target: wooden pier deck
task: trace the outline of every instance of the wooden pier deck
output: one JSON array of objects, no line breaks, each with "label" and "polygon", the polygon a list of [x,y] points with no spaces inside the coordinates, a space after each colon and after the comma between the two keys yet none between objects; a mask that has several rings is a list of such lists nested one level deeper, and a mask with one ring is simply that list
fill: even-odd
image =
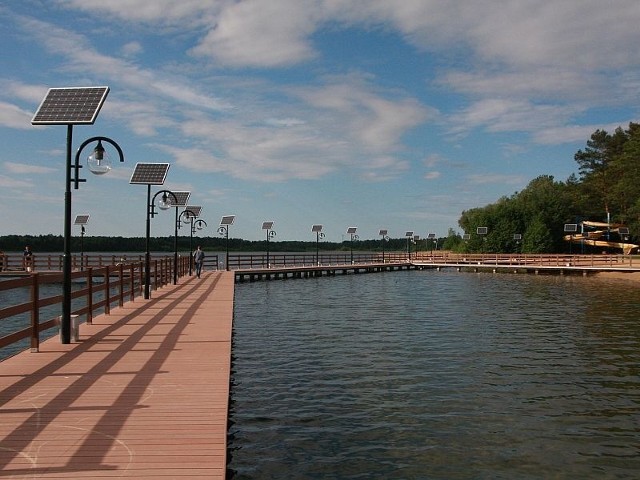
[{"label": "wooden pier deck", "polygon": [[79,342],[63,345],[56,337],[42,343],[39,353],[23,352],[0,363],[0,478],[132,478],[141,479],[196,478],[221,479],[225,478],[234,282],[233,272],[213,271],[204,273],[201,279],[193,276],[154,292],[150,300],[137,299],[94,319],[92,325],[81,324]]}]

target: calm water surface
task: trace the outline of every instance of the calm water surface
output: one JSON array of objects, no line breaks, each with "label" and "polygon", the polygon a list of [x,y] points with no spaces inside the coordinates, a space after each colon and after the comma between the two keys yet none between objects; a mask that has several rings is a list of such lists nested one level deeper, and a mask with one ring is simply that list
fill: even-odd
[{"label": "calm water surface", "polygon": [[229,466],[232,479],[528,479],[548,478],[613,479],[640,478],[640,291],[634,283],[596,278],[419,271],[241,284],[236,287],[233,377],[229,445],[232,457]]}]

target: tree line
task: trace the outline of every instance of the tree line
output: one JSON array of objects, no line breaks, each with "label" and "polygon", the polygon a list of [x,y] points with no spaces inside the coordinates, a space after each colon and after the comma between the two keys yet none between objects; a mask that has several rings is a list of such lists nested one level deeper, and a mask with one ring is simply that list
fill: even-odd
[{"label": "tree line", "polygon": [[[353,245],[353,250],[364,251],[382,251],[383,246],[380,239],[376,240],[368,240],[354,241],[352,246],[351,241],[335,242],[322,241],[316,245],[316,241],[270,241],[268,246],[266,240],[257,241],[245,240],[238,238],[228,238],[229,250],[235,252],[259,252],[266,251],[268,247],[270,252],[315,252],[317,248],[322,251],[349,251]],[[82,240],[77,237],[72,237],[72,252],[144,252],[146,248],[146,239],[142,237],[85,236]],[[62,235],[14,235],[0,236],[0,250],[7,252],[21,252],[28,244],[35,253],[42,252],[62,252],[64,245]],[[227,246],[226,239],[218,237],[205,237],[194,238],[192,245],[194,250],[198,244],[206,251],[225,251]],[[174,252],[174,236],[150,237],[150,252]],[[407,242],[406,238],[385,240],[384,249],[391,251],[406,251]],[[179,238],[178,250],[182,252],[189,250],[189,242],[183,238]],[[412,252],[417,248],[425,249],[425,243],[417,245],[411,244]]]},{"label": "tree line", "polygon": [[[627,129],[619,127],[611,134],[603,130],[596,130],[587,142],[586,147],[575,153],[574,158],[578,165],[578,175],[573,174],[565,181],[558,181],[549,175],[540,176],[531,181],[525,189],[510,196],[501,198],[494,203],[462,212],[459,225],[467,235],[463,237],[450,230],[447,243],[455,250],[472,252],[537,253],[551,253],[566,252],[570,246],[563,238],[566,234],[563,227],[568,224],[579,224],[584,220],[625,224],[630,230],[630,242],[637,243],[637,234],[640,230],[640,124],[630,123]],[[477,235],[477,227],[487,227],[486,235]]]}]

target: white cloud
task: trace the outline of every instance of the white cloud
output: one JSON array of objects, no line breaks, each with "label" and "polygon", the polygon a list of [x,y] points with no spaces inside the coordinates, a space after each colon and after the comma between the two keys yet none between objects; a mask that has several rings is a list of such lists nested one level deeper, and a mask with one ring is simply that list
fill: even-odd
[{"label": "white cloud", "polygon": [[482,128],[490,132],[534,132],[544,128],[550,128],[564,124],[569,121],[572,115],[578,113],[568,106],[549,104],[534,104],[528,101],[497,98],[487,98],[472,103],[466,108],[461,111],[450,116],[451,133],[463,133],[478,128]]},{"label": "white cloud", "polygon": [[486,174],[476,174],[467,176],[467,181],[472,184],[478,185],[487,184],[497,184],[520,185],[526,183],[526,179],[521,175],[507,175],[501,174],[490,173]]},{"label": "white cloud", "polygon": [[422,123],[427,117],[427,109],[414,99],[410,98],[398,98],[388,99],[374,92],[370,86],[365,83],[347,78],[340,81],[335,81],[323,87],[302,89],[298,90],[299,95],[312,107],[327,111],[329,115],[329,122],[335,123],[336,119],[340,119],[340,123],[335,125],[348,134],[351,140],[357,141],[366,150],[381,152],[389,151],[398,148],[401,137],[409,130]]},{"label": "white cloud", "polygon": [[286,65],[308,60],[316,54],[308,39],[317,27],[317,2],[302,0],[261,1],[248,0],[229,5],[223,10],[210,30],[197,47],[191,50],[194,55],[211,57],[217,62],[227,65],[267,67]]},{"label": "white cloud", "polygon": [[164,23],[173,24],[200,18],[204,15],[210,15],[217,12],[222,7],[233,2],[221,0],[155,0],[151,1],[145,0],[111,0],[107,1],[95,0],[58,0],[59,4],[66,7],[91,12],[111,15],[125,21],[149,23]]},{"label": "white cloud", "polygon": [[423,160],[423,164],[428,167],[432,168],[444,161],[444,158],[439,154],[430,154]]},{"label": "white cloud", "polygon": [[[214,66],[265,67],[290,66],[318,56],[312,37],[324,28],[383,28],[399,34],[419,49],[432,51],[456,60],[452,65],[465,64],[464,69],[442,67],[434,83],[469,96],[472,103],[448,119],[454,134],[480,127],[490,132],[523,131],[532,133],[534,141],[546,138],[545,131],[571,123],[590,108],[605,105],[624,105],[635,97],[640,80],[640,71],[629,72],[629,66],[640,63],[640,49],[628,48],[640,41],[640,11],[635,0],[618,0],[606,9],[597,0],[566,0],[560,3],[543,0],[515,0],[507,3],[484,0],[472,2],[445,2],[434,0],[279,0],[268,1],[196,0],[175,1],[119,0],[100,2],[88,0],[68,0],[61,3],[64,7],[120,17],[122,21],[161,26],[179,26],[198,38],[190,52],[198,57],[211,59]],[[47,39],[61,51],[72,51],[71,58],[79,70],[91,68],[106,75],[109,70],[130,84],[185,103],[214,109],[229,108],[228,104],[197,91],[178,79],[161,78],[116,60],[98,56],[77,36],[64,32],[59,35],[49,30],[35,27],[34,31],[47,31]],[[415,113],[415,106],[394,103],[395,116],[381,98],[368,102],[360,98],[361,109],[370,111],[375,121],[369,123],[365,117],[352,116],[350,130],[362,142],[375,146],[394,142],[394,124],[401,133],[406,127],[398,123],[406,111]],[[327,87],[327,94],[339,94],[335,99],[324,98],[325,107],[341,112],[341,103],[354,103],[335,89]],[[146,131],[140,122],[136,128],[139,132]],[[416,120],[408,117],[408,125]]]},{"label": "white cloud", "polygon": [[40,166],[28,164],[24,164],[12,162],[4,162],[4,165],[7,172],[18,174],[47,174],[59,171],[55,168],[53,168]]},{"label": "white cloud", "polygon": [[0,101],[0,125],[6,127],[20,129],[32,129],[31,120],[33,116],[33,113],[24,110],[10,103]]},{"label": "white cloud", "polygon": [[156,96],[164,97],[183,104],[211,110],[221,110],[230,108],[229,104],[203,92],[194,87],[183,77],[173,77],[169,78],[159,72],[141,68],[130,63],[117,58],[104,55],[95,50],[83,37],[68,30],[31,18],[22,18],[24,28],[37,33],[33,36],[41,38],[41,43],[54,53],[66,57],[69,63],[66,68],[70,71],[82,72],[91,71],[94,76],[112,80],[143,92],[148,96],[152,93]]},{"label": "white cloud", "polygon": [[570,125],[541,130],[534,133],[534,140],[540,144],[549,145],[576,142],[586,142],[595,131],[599,129],[613,133],[615,129],[621,126],[626,129],[625,121],[616,123],[611,123],[604,125],[596,125],[592,124],[586,125]]},{"label": "white cloud", "polygon": [[122,54],[126,57],[132,57],[142,53],[143,49],[142,45],[138,42],[129,42],[122,46]]},{"label": "white cloud", "polygon": [[29,189],[34,187],[34,184],[31,182],[20,180],[2,175],[0,175],[0,187],[10,189],[20,189],[25,188]]}]

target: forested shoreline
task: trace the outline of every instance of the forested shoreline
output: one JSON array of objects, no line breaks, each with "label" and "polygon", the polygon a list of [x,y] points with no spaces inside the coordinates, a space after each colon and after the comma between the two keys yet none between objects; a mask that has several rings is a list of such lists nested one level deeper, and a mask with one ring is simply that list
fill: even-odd
[{"label": "forested shoreline", "polygon": [[[63,252],[63,237],[52,235],[9,235],[0,237],[0,250],[6,252],[21,252],[27,244],[31,247],[34,252]],[[125,237],[85,236],[82,243],[82,251],[87,252],[145,252],[145,237]],[[314,241],[278,241],[270,240],[268,247],[271,252],[315,252],[317,246],[321,251],[329,251],[350,250],[352,245],[350,241],[345,241],[340,243],[323,241],[318,244]],[[254,252],[265,251],[267,247],[266,240],[260,241],[253,241],[236,238],[229,238],[229,250],[237,252]],[[193,239],[193,247],[200,245],[205,251],[224,251],[226,247],[226,239],[218,237],[208,237],[204,236]],[[150,252],[174,252],[174,237],[150,237]],[[373,251],[382,250],[381,239],[353,241],[353,249],[361,251]],[[385,249],[400,251],[406,250],[407,242],[406,238],[385,240]],[[189,237],[179,237],[179,251],[189,251]],[[72,241],[72,251],[78,253],[81,249],[80,238],[74,237]],[[425,250],[424,240],[420,249]],[[416,248],[416,244],[412,244],[412,251]]]},{"label": "forested shoreline", "polygon": [[[564,224],[578,224],[583,221],[593,221],[627,225],[630,231],[629,241],[636,244],[640,230],[640,124],[630,123],[627,129],[619,127],[611,134],[603,130],[596,130],[587,142],[586,147],[575,154],[574,159],[578,165],[578,175],[572,175],[565,181],[556,181],[553,176],[543,175],[531,181],[525,189],[508,197],[504,197],[489,205],[464,211],[459,221],[459,226],[470,235],[469,240],[462,245],[467,251],[541,253],[559,253],[567,250],[567,243],[564,238]],[[480,226],[487,227],[487,235],[481,236],[474,234]],[[521,234],[521,242],[514,240],[514,234]]]}]

